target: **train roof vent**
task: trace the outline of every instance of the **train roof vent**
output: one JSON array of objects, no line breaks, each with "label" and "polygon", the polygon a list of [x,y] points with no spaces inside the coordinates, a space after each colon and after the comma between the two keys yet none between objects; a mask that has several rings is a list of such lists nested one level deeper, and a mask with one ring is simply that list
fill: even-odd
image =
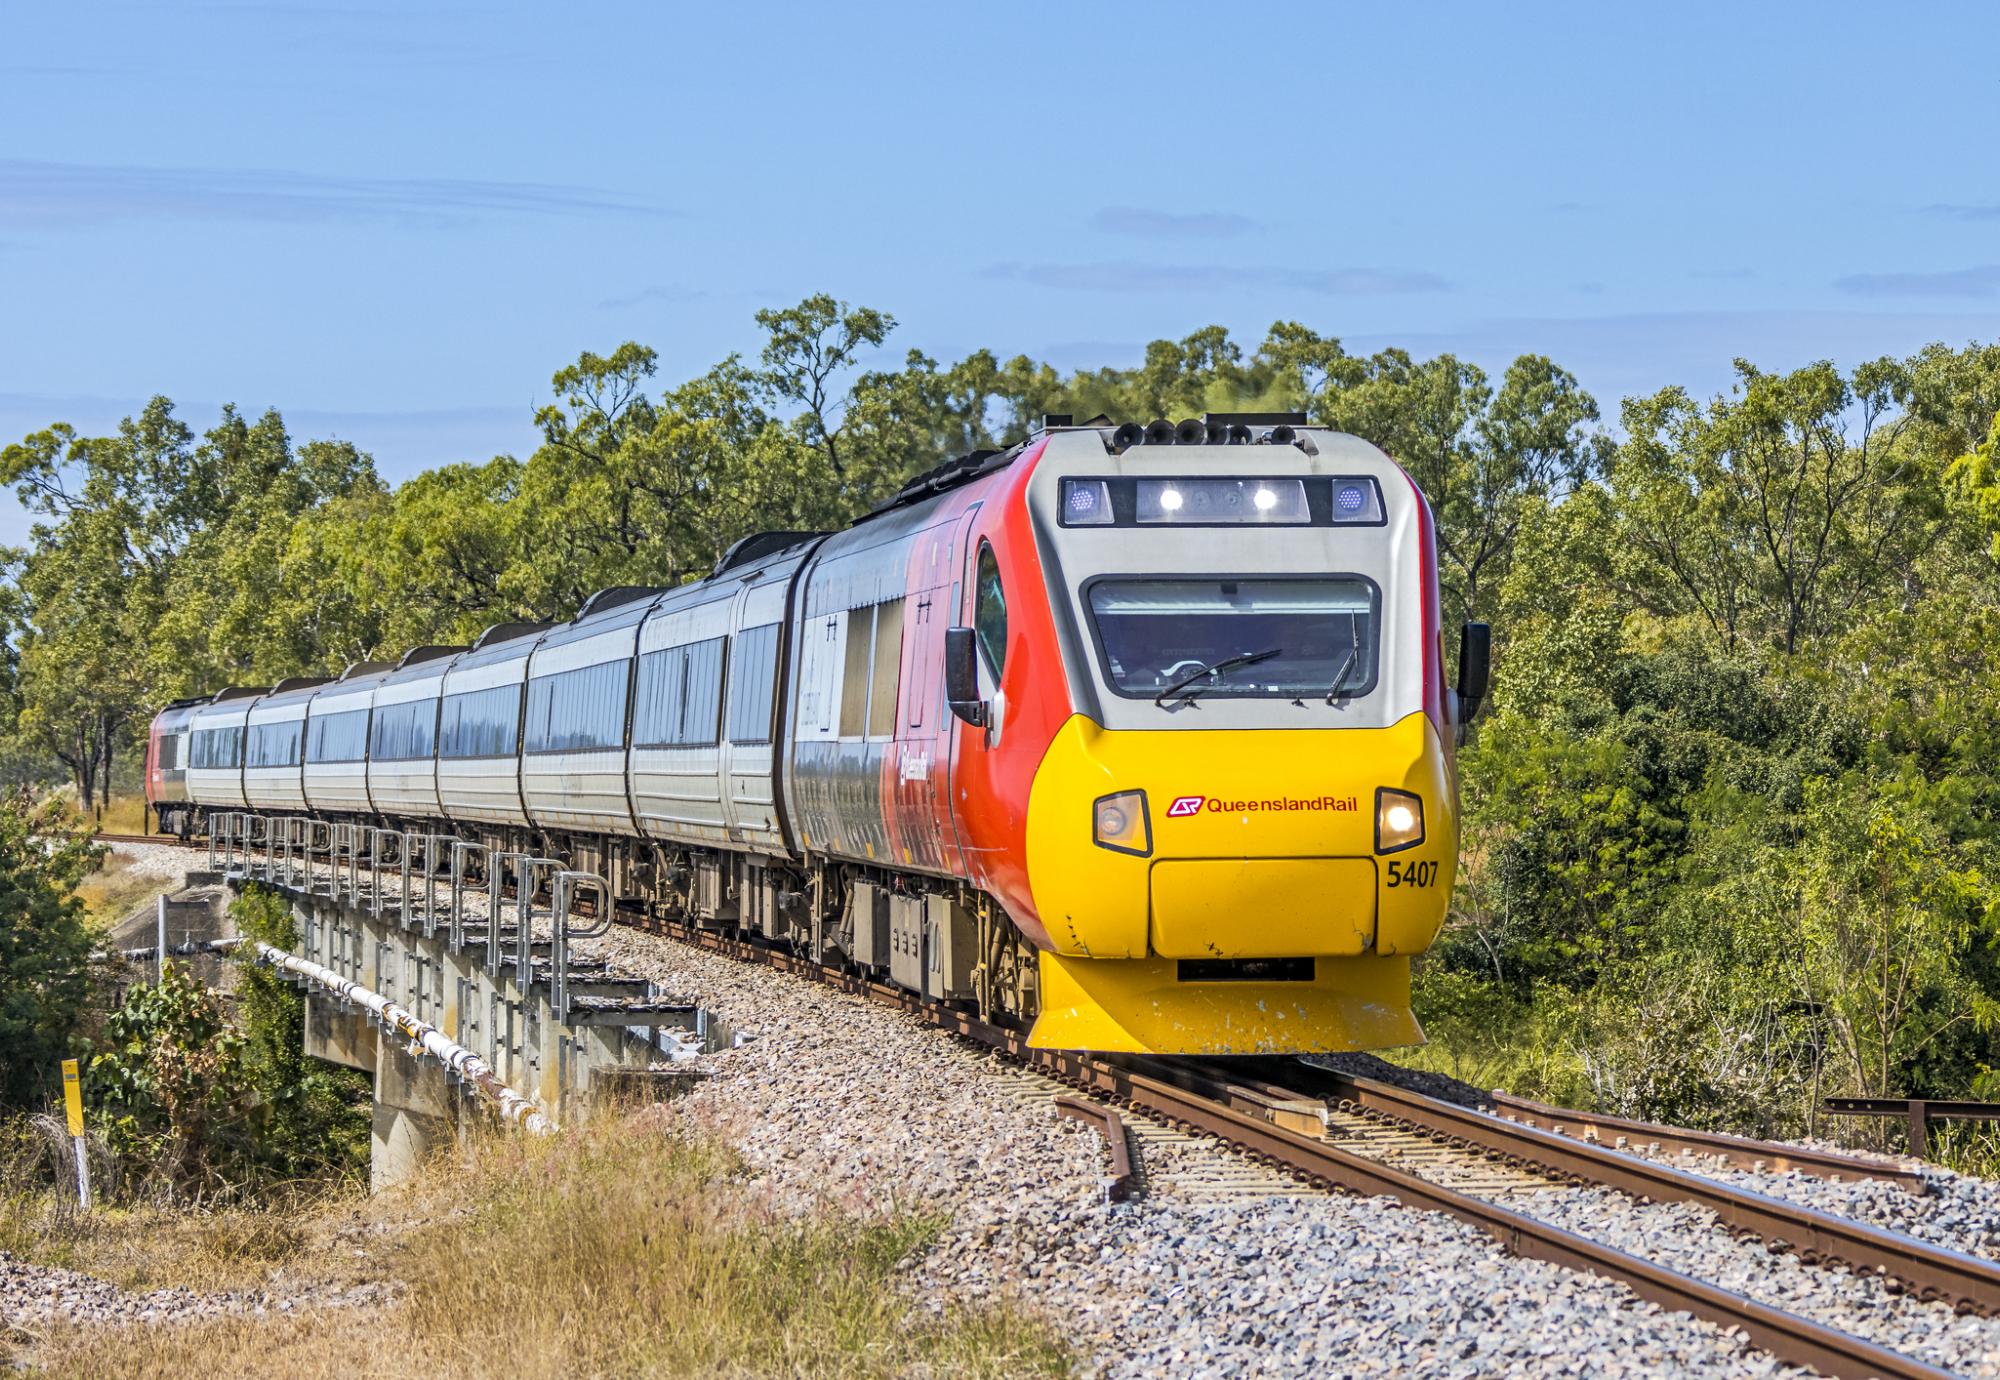
[{"label": "train roof vent", "polygon": [[947,462],[906,482],[896,494],[871,510],[871,514],[884,512],[919,501],[1011,464],[1019,451],[1019,447],[1005,451],[986,449],[976,450]]},{"label": "train roof vent", "polygon": [[257,697],[271,692],[269,687],[232,686],[223,689],[215,693],[209,702],[216,703]]},{"label": "train roof vent", "polygon": [[454,655],[469,650],[465,646],[432,644],[417,647],[408,651],[395,665],[398,669]]},{"label": "train roof vent", "polygon": [[473,645],[474,650],[546,631],[552,624],[545,622],[501,622],[491,626],[482,633]]},{"label": "train roof vent", "polygon": [[1297,427],[1307,425],[1308,419],[1307,414],[1300,412],[1274,412],[1212,412],[1204,413],[1201,420],[1210,427],[1237,425],[1252,427],[1270,427],[1283,425]]},{"label": "train roof vent", "polygon": [[780,530],[756,533],[739,539],[727,549],[713,571],[711,578],[759,560],[765,557],[805,543],[827,534],[815,531]]},{"label": "train roof vent", "polygon": [[588,598],[576,615],[577,621],[636,600],[655,597],[664,591],[663,587],[643,586],[615,586],[598,591]]},{"label": "train roof vent", "polygon": [[350,664],[337,679],[344,682],[375,673],[393,669],[393,664],[388,662],[363,660]]},{"label": "train roof vent", "polygon": [[294,676],[281,679],[272,689],[273,695],[299,689],[307,688],[327,683],[333,678],[324,676]]}]

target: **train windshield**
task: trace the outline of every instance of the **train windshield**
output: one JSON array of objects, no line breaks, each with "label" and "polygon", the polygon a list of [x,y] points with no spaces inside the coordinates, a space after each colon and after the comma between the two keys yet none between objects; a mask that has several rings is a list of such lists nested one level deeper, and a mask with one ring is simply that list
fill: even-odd
[{"label": "train windshield", "polygon": [[1356,576],[1318,577],[1103,578],[1092,582],[1086,592],[1100,659],[1111,687],[1122,696],[1164,699],[1168,696],[1325,698],[1361,696],[1373,688],[1376,674],[1380,595],[1372,582]]}]

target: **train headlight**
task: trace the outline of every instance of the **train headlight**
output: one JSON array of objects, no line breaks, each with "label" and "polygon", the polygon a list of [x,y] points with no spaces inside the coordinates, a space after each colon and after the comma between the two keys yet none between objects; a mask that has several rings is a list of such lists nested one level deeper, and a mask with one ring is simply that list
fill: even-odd
[{"label": "train headlight", "polygon": [[1376,793],[1375,850],[1378,854],[1398,852],[1421,844],[1424,840],[1423,803],[1418,795],[1387,788],[1379,788]]},{"label": "train headlight", "polygon": [[1150,856],[1150,829],[1144,791],[1128,791],[1100,797],[1093,803],[1093,834],[1096,845],[1115,851],[1141,856]]}]

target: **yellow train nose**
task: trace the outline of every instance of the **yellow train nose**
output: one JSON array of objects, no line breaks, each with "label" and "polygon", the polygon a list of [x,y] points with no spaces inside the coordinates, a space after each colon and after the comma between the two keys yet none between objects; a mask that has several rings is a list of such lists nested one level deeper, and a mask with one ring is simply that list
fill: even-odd
[{"label": "yellow train nose", "polygon": [[1408,1008],[1408,956],[1428,947],[1444,916],[1456,856],[1456,807],[1437,738],[1426,716],[1415,714],[1387,728],[1274,732],[1216,730],[1106,731],[1078,715],[1061,729],[1036,774],[1027,824],[1029,882],[1051,949],[1043,954],[1043,1009],[1031,1041],[1044,1046],[1218,1053],[1352,1049],[1422,1039]]}]

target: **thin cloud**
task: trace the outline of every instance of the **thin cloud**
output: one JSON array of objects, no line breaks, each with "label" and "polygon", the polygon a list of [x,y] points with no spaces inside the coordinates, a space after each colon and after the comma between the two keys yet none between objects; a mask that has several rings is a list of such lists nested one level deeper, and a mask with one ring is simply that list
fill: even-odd
[{"label": "thin cloud", "polygon": [[1180,212],[1129,206],[1113,206],[1098,211],[1091,221],[1095,229],[1110,233],[1157,239],[1223,239],[1235,237],[1262,228],[1260,222],[1241,214],[1222,212]]},{"label": "thin cloud", "polygon": [[708,290],[674,285],[655,285],[636,290],[629,293],[599,300],[595,306],[601,310],[619,309],[649,303],[684,304],[710,300],[716,295]]},{"label": "thin cloud", "polygon": [[1017,281],[1055,290],[1136,294],[1153,293],[1223,292],[1270,289],[1336,296],[1391,295],[1450,291],[1453,285],[1438,275],[1424,271],[1376,268],[1303,269],[1271,266],[1246,267],[1202,264],[1169,265],[1121,260],[1082,264],[1047,264],[999,263],[981,270],[982,278]]},{"label": "thin cloud", "polygon": [[1899,272],[1850,275],[1836,280],[1834,286],[1840,291],[1859,296],[1910,296],[1968,298],[1983,298],[2000,295],[2000,264],[1990,264],[1933,272]]},{"label": "thin cloud", "polygon": [[76,226],[130,220],[259,221],[289,223],[346,223],[384,219],[450,223],[496,214],[567,216],[618,215],[654,217],[672,213],[618,193],[561,184],[435,178],[419,179],[353,178],[264,169],[160,168],[0,159],[0,224],[36,227]]},{"label": "thin cloud", "polygon": [[1978,222],[2000,220],[2000,202],[1964,204],[1939,203],[1929,205],[1923,208],[1925,214],[1956,220]]}]

